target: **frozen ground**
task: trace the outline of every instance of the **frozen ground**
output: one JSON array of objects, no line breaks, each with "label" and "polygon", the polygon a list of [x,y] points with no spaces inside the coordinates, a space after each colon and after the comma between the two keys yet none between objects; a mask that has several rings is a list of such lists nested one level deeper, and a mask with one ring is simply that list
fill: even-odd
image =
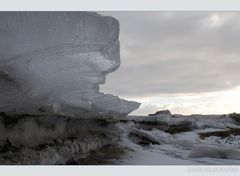
[{"label": "frozen ground", "polygon": [[236,165],[240,164],[240,129],[237,121],[227,116],[207,116],[197,117],[189,116],[175,117],[170,114],[151,116],[131,116],[111,118],[87,119],[63,117],[59,116],[40,116],[24,115],[18,118],[0,114],[0,164],[75,164],[79,165],[84,164],[101,164],[142,165],[200,165],[204,164],[211,165]]},{"label": "frozen ground", "polygon": [[133,150],[134,151],[129,151],[128,156],[120,161],[119,164],[130,165],[238,165],[240,164],[240,160],[226,159],[222,159],[210,157],[205,157],[193,158],[189,157],[191,150],[185,150],[174,145],[165,144],[161,145],[152,145],[148,147],[134,146],[133,144],[129,143],[125,146],[130,145]]},{"label": "frozen ground", "polygon": [[[130,134],[134,133],[134,138],[126,134],[122,139],[122,145],[128,148],[126,155],[117,162],[118,164],[143,165],[207,165],[240,165],[240,144],[239,135],[237,135],[239,128],[236,122],[226,116],[204,116],[198,117],[192,116],[180,117],[183,119],[178,119],[170,117],[166,117],[159,115],[157,118],[159,122],[172,122],[174,121],[179,124],[186,120],[191,121],[192,130],[184,132],[179,132],[172,134],[162,131],[164,130],[157,129],[160,125],[155,125],[151,130],[149,127],[144,129],[133,123],[130,129],[126,124],[121,124],[122,128],[126,128],[131,131]],[[228,135],[227,131],[233,127],[237,132]],[[150,117],[142,117],[135,121],[141,120],[140,124],[146,118],[150,119]],[[203,138],[204,135],[210,135],[207,137]],[[221,125],[218,125],[220,120]]]}]

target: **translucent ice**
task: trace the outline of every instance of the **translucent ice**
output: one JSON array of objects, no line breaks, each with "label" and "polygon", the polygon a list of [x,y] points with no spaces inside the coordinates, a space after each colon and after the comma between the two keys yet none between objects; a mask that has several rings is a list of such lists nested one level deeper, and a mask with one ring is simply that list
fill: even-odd
[{"label": "translucent ice", "polygon": [[99,84],[105,83],[105,75],[116,70],[120,66],[119,45],[118,37],[119,33],[119,25],[117,20],[111,17],[104,17],[96,13],[80,12],[1,12],[0,17],[0,111],[8,112],[29,113],[51,113],[68,115],[95,114],[101,114],[105,115],[110,114],[125,115],[138,108],[140,103],[122,100],[113,95],[105,94],[99,92]]}]

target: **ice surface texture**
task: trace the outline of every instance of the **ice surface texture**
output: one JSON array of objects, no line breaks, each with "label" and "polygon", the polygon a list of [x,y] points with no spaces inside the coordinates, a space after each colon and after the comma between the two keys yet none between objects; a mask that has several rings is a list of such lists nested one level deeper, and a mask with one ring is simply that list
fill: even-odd
[{"label": "ice surface texture", "polygon": [[119,24],[117,20],[111,17],[105,17],[96,13],[82,12],[0,12],[0,111],[9,112],[41,114],[60,114],[72,116],[85,115],[125,115],[138,108],[140,104],[136,102],[122,100],[115,96],[108,94],[99,93],[99,84],[104,84],[106,74],[115,71],[120,65],[119,43],[118,39],[119,31]]}]

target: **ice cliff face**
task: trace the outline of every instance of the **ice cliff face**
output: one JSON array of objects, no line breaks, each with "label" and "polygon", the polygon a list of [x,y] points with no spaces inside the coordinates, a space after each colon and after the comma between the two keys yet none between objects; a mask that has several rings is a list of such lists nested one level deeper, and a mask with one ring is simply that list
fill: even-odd
[{"label": "ice cliff face", "polygon": [[105,75],[114,71],[120,66],[119,45],[118,37],[119,31],[119,25],[117,20],[113,18],[100,16],[96,13],[78,12],[1,12],[0,17],[0,112],[8,112],[42,114],[60,114],[72,116],[84,115],[85,116],[114,114],[115,115],[125,115],[138,108],[140,104],[136,102],[122,100],[115,96],[108,94],[99,93],[99,85],[105,83]]}]

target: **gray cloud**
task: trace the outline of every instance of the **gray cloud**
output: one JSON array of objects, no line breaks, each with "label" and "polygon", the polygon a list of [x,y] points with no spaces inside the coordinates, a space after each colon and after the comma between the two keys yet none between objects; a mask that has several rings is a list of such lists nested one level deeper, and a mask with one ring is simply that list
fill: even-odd
[{"label": "gray cloud", "polygon": [[240,13],[226,12],[217,13],[203,12],[101,12],[101,14],[112,16],[120,21],[120,31],[121,53],[122,65],[117,71],[107,76],[106,84],[101,87],[106,92],[113,93],[125,97],[138,97],[159,94],[190,93],[194,93],[214,91],[229,89],[240,85],[240,81],[239,77],[240,71],[240,54],[239,50],[240,42],[240,37],[239,33],[240,29]]}]

